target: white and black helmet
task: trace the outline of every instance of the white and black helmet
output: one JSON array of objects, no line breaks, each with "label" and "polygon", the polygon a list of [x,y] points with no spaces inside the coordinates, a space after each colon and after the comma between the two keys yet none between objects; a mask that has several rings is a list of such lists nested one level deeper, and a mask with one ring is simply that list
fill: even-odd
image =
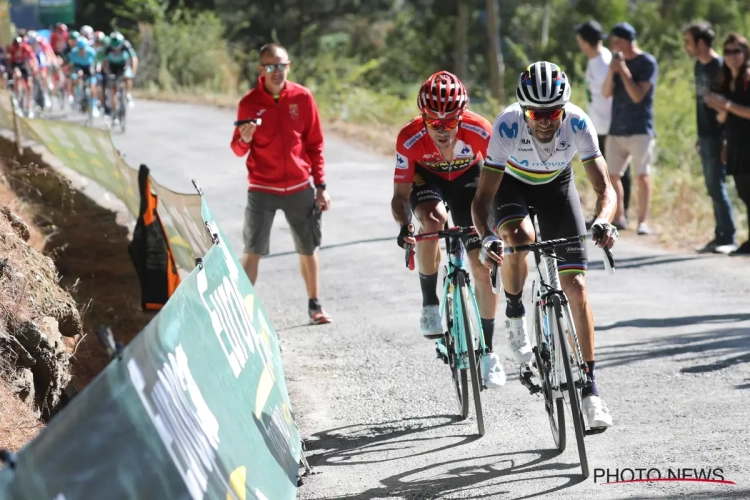
[{"label": "white and black helmet", "polygon": [[540,108],[552,108],[561,107],[569,101],[571,93],[570,85],[566,74],[555,64],[545,61],[539,61],[528,66],[525,71],[520,74],[516,91],[518,103],[523,107]]}]

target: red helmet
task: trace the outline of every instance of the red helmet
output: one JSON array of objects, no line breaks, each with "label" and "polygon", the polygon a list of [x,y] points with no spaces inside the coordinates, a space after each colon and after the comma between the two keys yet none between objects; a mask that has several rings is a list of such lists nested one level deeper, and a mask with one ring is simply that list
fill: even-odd
[{"label": "red helmet", "polygon": [[441,119],[448,119],[460,116],[468,103],[469,99],[466,89],[458,77],[447,71],[440,71],[430,76],[423,84],[420,89],[418,96],[418,106],[422,114],[429,114]]}]

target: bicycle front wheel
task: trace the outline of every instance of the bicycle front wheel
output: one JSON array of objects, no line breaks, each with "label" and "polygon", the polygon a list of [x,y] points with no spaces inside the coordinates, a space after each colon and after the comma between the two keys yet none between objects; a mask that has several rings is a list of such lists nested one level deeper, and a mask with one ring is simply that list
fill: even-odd
[{"label": "bicycle front wheel", "polygon": [[569,342],[567,337],[566,318],[563,313],[563,311],[559,296],[553,296],[553,302],[555,322],[557,328],[559,347],[558,351],[563,363],[567,389],[569,396],[569,403],[573,421],[583,478],[588,478],[590,474],[585,446],[585,429],[583,420],[581,399],[573,375],[570,359],[571,359]]},{"label": "bicycle front wheel", "polygon": [[566,435],[563,397],[556,397],[553,389],[554,383],[552,375],[554,369],[552,365],[550,353],[552,347],[547,341],[543,328],[544,312],[540,304],[534,304],[534,336],[536,344],[533,349],[538,377],[540,381],[545,404],[545,410],[548,416],[550,428],[557,450],[563,452],[566,446]]},{"label": "bicycle front wheel", "polygon": [[451,333],[453,326],[453,304],[452,297],[448,295],[445,302],[445,314],[447,331],[442,340],[446,348],[448,355],[448,362],[451,369],[453,383],[457,401],[459,414],[462,420],[468,418],[469,408],[468,375],[466,368],[459,368],[460,361],[456,349],[456,343]]},{"label": "bicycle front wheel", "polygon": [[458,279],[458,286],[460,291],[461,311],[465,341],[466,352],[469,360],[469,370],[471,378],[479,436],[485,436],[485,429],[481,404],[481,395],[482,383],[478,366],[478,357],[474,342],[474,337],[479,335],[481,331],[481,324],[475,314],[475,309],[470,300],[465,275],[459,272]]}]

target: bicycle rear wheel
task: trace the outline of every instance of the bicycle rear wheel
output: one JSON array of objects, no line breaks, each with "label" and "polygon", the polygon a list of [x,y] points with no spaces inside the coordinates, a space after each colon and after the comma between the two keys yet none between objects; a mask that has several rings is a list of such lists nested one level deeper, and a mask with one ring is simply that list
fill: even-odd
[{"label": "bicycle rear wheel", "polygon": [[566,434],[563,397],[554,397],[552,373],[554,369],[551,360],[550,354],[552,346],[548,345],[547,340],[543,332],[543,311],[541,305],[534,305],[534,313],[535,345],[533,349],[539,379],[541,384],[545,405],[545,410],[548,416],[550,428],[557,450],[562,453],[566,446]]},{"label": "bicycle rear wheel", "polygon": [[481,404],[481,395],[482,383],[478,366],[477,351],[474,346],[474,338],[476,333],[477,339],[480,332],[479,321],[476,317],[473,322],[470,317],[475,316],[473,304],[470,301],[465,276],[461,271],[458,275],[458,286],[460,291],[461,309],[467,354],[469,361],[469,372],[470,372],[479,436],[485,436],[485,429]]},{"label": "bicycle rear wheel", "polygon": [[588,478],[590,474],[585,446],[585,430],[582,413],[580,396],[574,380],[570,360],[570,348],[567,336],[567,330],[565,327],[567,321],[564,315],[559,296],[552,296],[555,320],[558,335],[559,349],[559,353],[562,357],[565,375],[567,389],[569,396],[569,403],[573,421],[583,478]]}]

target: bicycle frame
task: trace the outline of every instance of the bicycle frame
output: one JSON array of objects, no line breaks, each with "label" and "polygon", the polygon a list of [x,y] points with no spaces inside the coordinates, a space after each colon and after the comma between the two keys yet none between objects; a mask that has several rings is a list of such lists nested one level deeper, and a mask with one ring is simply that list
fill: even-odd
[{"label": "bicycle frame", "polygon": [[[458,285],[458,274],[463,272],[465,279],[465,285],[474,310],[475,317],[479,320],[480,316],[475,294],[471,285],[469,274],[465,266],[466,250],[460,238],[448,236],[444,239],[449,258],[444,268],[445,272],[442,301],[440,307],[441,318],[445,313],[445,308],[450,296],[453,304],[451,324],[447,325],[449,334],[452,335],[457,357],[457,369],[468,369],[469,365],[464,322],[463,318],[465,313],[462,309],[461,291]],[[486,347],[480,321],[478,325],[479,336],[479,344],[477,348],[481,355],[485,354]],[[448,354],[447,349],[440,338],[437,342],[438,351],[447,358]]]},{"label": "bicycle frame", "polygon": [[[580,367],[584,362],[578,338],[572,318],[569,302],[560,286],[557,264],[558,258],[553,248],[539,252],[534,252],[535,265],[538,275],[538,283],[535,279],[532,284],[532,298],[534,306],[535,322],[539,314],[537,327],[540,328],[551,358],[553,398],[563,397],[569,403],[566,384],[571,381],[563,381],[564,375],[561,357],[562,353],[562,347],[550,330],[550,319],[554,315],[552,296],[558,296],[562,307],[568,329],[567,335],[572,353],[576,359],[575,365]],[[584,371],[585,380],[572,381],[580,388],[591,383]],[[536,336],[531,336],[531,344],[536,344]],[[538,345],[539,351],[544,351],[544,345]]]}]

